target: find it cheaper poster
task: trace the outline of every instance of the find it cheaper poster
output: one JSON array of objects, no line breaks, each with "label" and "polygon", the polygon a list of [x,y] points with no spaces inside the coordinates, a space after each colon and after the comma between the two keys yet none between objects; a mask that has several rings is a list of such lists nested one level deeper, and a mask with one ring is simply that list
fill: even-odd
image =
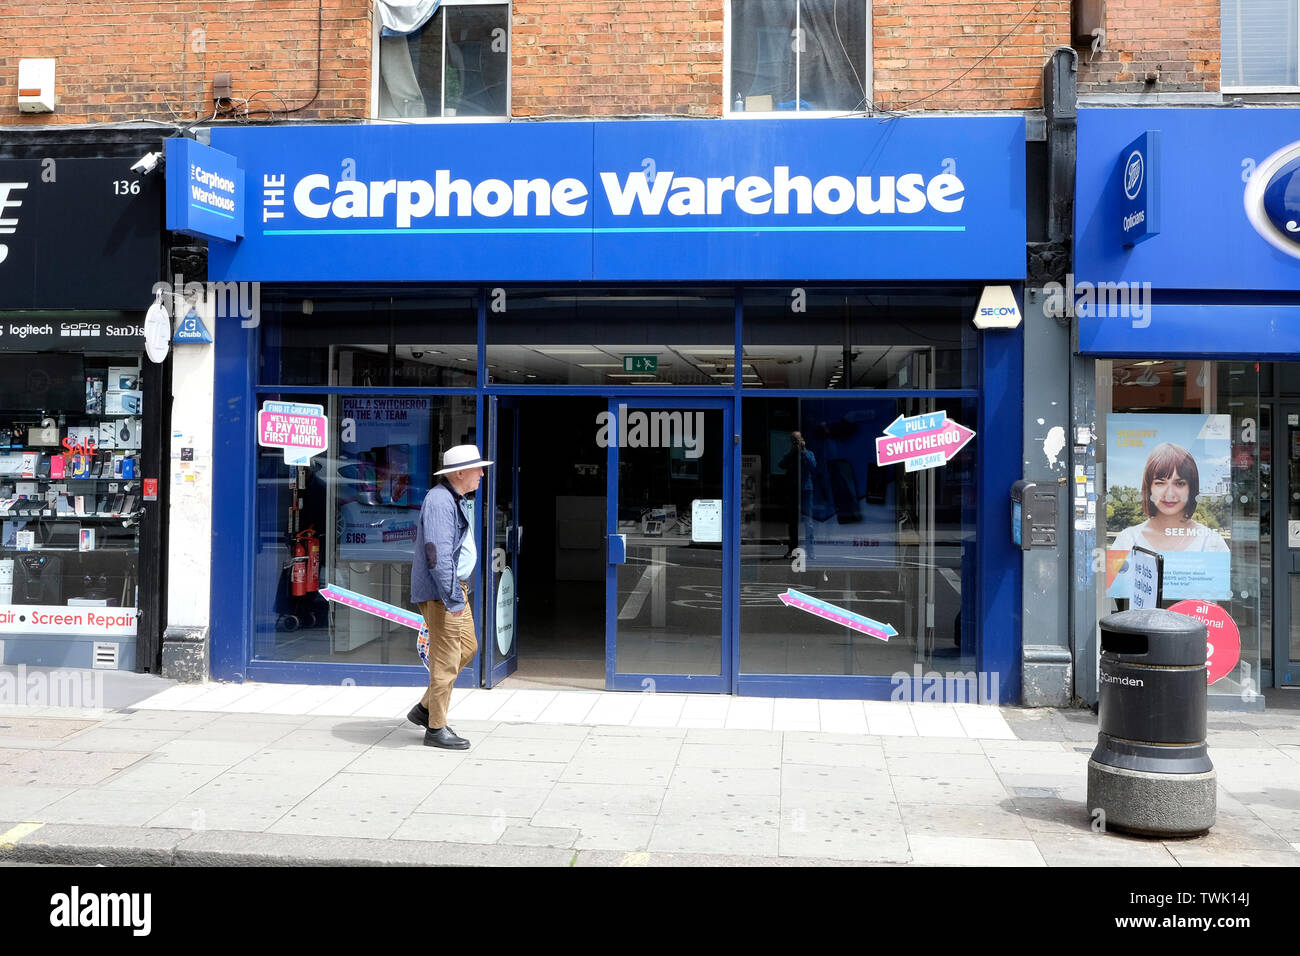
[{"label": "find it cheaper poster", "polygon": [[1231,419],[1230,415],[1110,414],[1107,437],[1107,596],[1115,598],[1131,597],[1131,579],[1126,558],[1136,544],[1161,553],[1164,558],[1164,598],[1225,599],[1231,597],[1229,545],[1220,530],[1231,527]]}]

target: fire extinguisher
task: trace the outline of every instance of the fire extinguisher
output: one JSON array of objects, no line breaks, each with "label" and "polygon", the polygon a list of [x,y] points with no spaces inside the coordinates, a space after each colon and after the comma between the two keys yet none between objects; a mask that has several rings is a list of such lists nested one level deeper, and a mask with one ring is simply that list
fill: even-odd
[{"label": "fire extinguisher", "polygon": [[291,569],[291,589],[293,597],[301,597],[305,595],[306,591],[308,559],[307,550],[301,539],[296,539],[293,543]]},{"label": "fire extinguisher", "polygon": [[315,535],[314,527],[310,527],[303,533],[307,552],[307,560],[305,590],[309,592],[317,592],[320,588],[320,539]]}]

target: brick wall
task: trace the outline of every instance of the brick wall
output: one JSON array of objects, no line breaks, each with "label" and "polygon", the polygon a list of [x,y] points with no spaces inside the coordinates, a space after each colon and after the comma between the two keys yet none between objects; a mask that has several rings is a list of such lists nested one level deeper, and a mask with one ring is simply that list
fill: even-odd
[{"label": "brick wall", "polygon": [[[309,103],[316,88],[318,0],[204,0],[198,3],[169,0],[69,0],[45,2],[0,0],[0,124],[33,126],[140,119],[183,120],[212,116],[211,83],[215,72],[231,72],[235,98],[258,96],[250,108],[283,110]],[[367,115],[370,99],[372,38],[369,0],[323,0],[323,45],[319,92],[312,104],[292,114],[296,118],[338,118]],[[19,114],[16,101],[18,60],[33,57],[56,57],[57,108],[53,114]]]},{"label": "brick wall", "polygon": [[512,105],[515,116],[532,117],[555,115],[601,116],[650,113],[716,117],[722,113],[723,0],[515,0],[513,11]]},{"label": "brick wall", "polygon": [[[1108,0],[1106,14],[1106,49],[1094,54],[1087,48],[1080,48],[1079,93],[1218,91],[1220,79],[1220,3],[1213,0]],[[1147,83],[1147,74],[1154,74],[1156,79]]]},{"label": "brick wall", "polygon": [[1066,0],[1044,0],[1036,6],[1031,2],[984,2],[928,0],[910,0],[873,4],[874,102],[881,109],[949,110],[1034,109],[1042,107],[1041,70],[1054,49],[1069,44],[1070,3]]}]

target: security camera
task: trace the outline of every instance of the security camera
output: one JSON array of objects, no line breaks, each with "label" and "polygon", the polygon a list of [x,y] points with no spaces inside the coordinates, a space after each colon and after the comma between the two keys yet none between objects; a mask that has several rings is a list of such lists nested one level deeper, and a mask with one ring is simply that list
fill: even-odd
[{"label": "security camera", "polygon": [[159,166],[163,159],[163,153],[160,151],[153,151],[146,154],[130,167],[132,171],[138,172],[143,175],[147,175],[153,171]]},{"label": "security camera", "polygon": [[414,350],[410,353],[413,359],[422,359],[424,355],[423,351]]}]

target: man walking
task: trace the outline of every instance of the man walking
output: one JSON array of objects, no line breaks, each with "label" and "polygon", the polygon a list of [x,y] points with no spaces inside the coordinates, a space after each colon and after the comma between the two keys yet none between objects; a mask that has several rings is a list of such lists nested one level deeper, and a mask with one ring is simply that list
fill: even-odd
[{"label": "man walking", "polygon": [[462,445],[449,448],[443,456],[442,480],[429,491],[424,500],[412,558],[411,601],[419,605],[429,633],[429,688],[408,715],[408,720],[426,728],[424,745],[459,750],[467,749],[470,742],[456,735],[446,722],[452,688],[459,672],[472,660],[477,648],[474,622],[468,600],[470,579],[477,561],[472,522],[473,506],[468,497],[480,486],[484,467],[493,463],[483,459],[475,445]]}]

